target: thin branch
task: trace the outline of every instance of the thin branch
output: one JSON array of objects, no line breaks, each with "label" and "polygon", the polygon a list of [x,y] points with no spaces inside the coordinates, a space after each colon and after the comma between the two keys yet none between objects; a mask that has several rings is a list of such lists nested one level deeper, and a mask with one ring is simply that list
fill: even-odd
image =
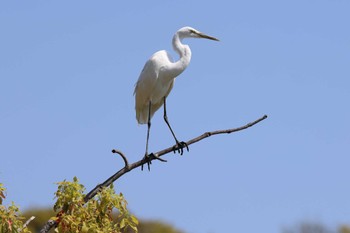
[{"label": "thin branch", "polygon": [[[119,178],[134,169],[141,166],[148,162],[143,159],[140,160],[131,164],[129,164],[127,159],[125,155],[121,151],[113,149],[111,153],[118,153],[122,158],[124,160],[125,166],[117,172],[102,183],[98,185],[85,196],[84,201],[87,202],[95,196],[99,192],[105,187],[107,187]],[[211,136],[221,134],[228,134],[246,129],[253,126],[258,123],[266,119],[268,115],[265,115],[260,118],[243,126],[236,128],[206,132],[203,134],[186,142],[187,145],[191,145],[204,139]],[[178,150],[178,146],[172,146],[162,150],[158,152],[154,153],[154,156],[150,157],[150,161],[157,159],[163,161],[160,157],[168,153]],[[45,233],[49,231],[52,227],[57,225],[57,223],[53,225],[50,219],[45,225],[40,232]]]},{"label": "thin branch", "polygon": [[[264,115],[264,116],[258,119],[243,126],[236,128],[222,130],[218,130],[209,132],[207,132],[197,137],[192,139],[185,143],[188,145],[195,143],[213,135],[222,134],[228,134],[246,129],[266,119],[268,115]],[[168,153],[173,151],[173,149],[177,150],[178,149],[177,147],[173,148],[174,147],[170,147],[168,148],[163,150],[156,153],[154,154],[160,157],[161,156]]]},{"label": "thin branch", "polygon": [[49,232],[51,228],[56,227],[58,223],[54,220],[50,220],[52,219],[48,220],[41,230],[40,229],[40,233],[45,233]]},{"label": "thin branch", "polygon": [[20,228],[18,232],[20,232],[25,228],[26,228],[31,221],[35,219],[35,216],[31,216],[23,225],[21,230]]},{"label": "thin branch", "polygon": [[116,153],[120,155],[124,161],[125,165],[125,167],[129,167],[129,165],[128,161],[126,157],[121,151],[114,149],[113,148],[112,153]]}]

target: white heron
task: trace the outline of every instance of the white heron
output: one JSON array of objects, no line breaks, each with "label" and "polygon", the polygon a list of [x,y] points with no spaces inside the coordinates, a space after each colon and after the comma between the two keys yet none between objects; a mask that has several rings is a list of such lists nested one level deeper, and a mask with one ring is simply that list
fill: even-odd
[{"label": "white heron", "polygon": [[183,27],[176,32],[172,40],[173,49],[177,52],[180,58],[178,61],[174,61],[171,56],[167,51],[163,50],[154,53],[146,63],[135,86],[134,94],[135,96],[135,102],[136,118],[139,124],[147,124],[148,126],[146,144],[145,159],[148,165],[148,169],[150,169],[150,158],[153,154],[148,155],[148,144],[151,125],[151,119],[156,111],[164,104],[164,119],[170,130],[175,140],[176,144],[173,149],[182,155],[183,153],[183,148],[188,148],[186,143],[177,139],[169,123],[166,112],[166,99],[173,87],[175,78],[183,72],[189,64],[191,59],[191,51],[189,46],[181,43],[183,38],[202,38],[219,41],[217,38],[207,35],[191,27]]}]

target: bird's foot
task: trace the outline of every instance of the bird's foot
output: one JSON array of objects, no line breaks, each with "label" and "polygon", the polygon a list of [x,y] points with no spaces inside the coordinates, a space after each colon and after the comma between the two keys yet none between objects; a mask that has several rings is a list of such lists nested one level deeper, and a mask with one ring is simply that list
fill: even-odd
[{"label": "bird's foot", "polygon": [[173,146],[173,151],[174,153],[178,152],[181,155],[183,155],[183,149],[186,148],[188,152],[189,150],[189,148],[186,142],[182,141],[181,142],[177,141],[176,140],[176,145]]},{"label": "bird's foot", "polygon": [[149,154],[149,155],[146,153],[142,160],[141,170],[143,171],[143,167],[144,163],[147,163],[148,169],[150,172],[150,165],[152,164],[151,159],[151,155],[154,153]]},{"label": "bird's foot", "polygon": [[143,171],[143,166],[146,162],[147,164],[148,169],[150,172],[150,166],[152,163],[151,161],[155,159],[160,160],[162,162],[166,162],[168,161],[157,156],[153,153],[147,154],[147,152],[142,160],[141,170]]}]

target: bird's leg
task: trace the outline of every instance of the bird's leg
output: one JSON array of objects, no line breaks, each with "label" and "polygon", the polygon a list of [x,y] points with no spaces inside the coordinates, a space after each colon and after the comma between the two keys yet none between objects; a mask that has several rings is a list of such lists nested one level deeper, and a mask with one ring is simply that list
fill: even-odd
[{"label": "bird's leg", "polygon": [[[150,159],[151,157],[152,156],[148,155],[148,148],[149,136],[151,125],[151,121],[150,117],[151,113],[151,101],[149,101],[148,122],[147,124],[148,128],[147,132],[146,147],[145,155],[143,159],[145,161],[147,161],[148,170],[150,171],[150,167],[151,161]],[[143,163],[141,166],[141,170],[143,170]]]},{"label": "bird's leg", "polygon": [[143,159],[143,162],[141,166],[141,170],[143,170],[143,164],[146,163],[147,163],[148,169],[150,172],[150,166],[152,163],[150,162],[154,159],[156,159],[162,162],[167,162],[166,160],[159,157],[152,153],[148,154],[148,148],[149,136],[151,125],[151,116],[150,118],[151,112],[151,100],[149,103],[148,124],[147,122],[148,129],[147,131],[146,148],[145,155]]},{"label": "bird's leg", "polygon": [[179,142],[174,133],[169,123],[166,111],[166,98],[165,96],[163,100],[164,102],[164,119],[170,130],[176,142],[176,144],[173,148],[174,154],[176,151],[182,155],[183,153],[183,148],[187,147],[186,148],[188,152],[189,150],[188,145],[183,141]]},{"label": "bird's leg", "polygon": [[[150,172],[150,166],[152,163],[150,162],[154,159],[155,159],[159,160],[163,162],[168,162],[165,160],[160,158],[152,153],[150,154],[148,154],[148,148],[149,136],[151,125],[151,116],[150,118],[151,112],[151,100],[149,103],[148,124],[147,122],[148,129],[147,131],[146,148],[145,155],[143,159],[143,161],[147,163],[148,169]],[[143,170],[143,163],[141,166],[141,170]]]}]

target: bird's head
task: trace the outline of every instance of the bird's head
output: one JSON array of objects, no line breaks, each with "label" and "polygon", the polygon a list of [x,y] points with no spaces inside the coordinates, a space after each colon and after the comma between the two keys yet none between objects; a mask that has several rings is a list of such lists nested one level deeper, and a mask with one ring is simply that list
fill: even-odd
[{"label": "bird's head", "polygon": [[177,33],[178,34],[180,38],[201,38],[213,40],[218,41],[220,40],[214,37],[210,36],[209,36],[191,27],[186,26],[178,30]]}]

